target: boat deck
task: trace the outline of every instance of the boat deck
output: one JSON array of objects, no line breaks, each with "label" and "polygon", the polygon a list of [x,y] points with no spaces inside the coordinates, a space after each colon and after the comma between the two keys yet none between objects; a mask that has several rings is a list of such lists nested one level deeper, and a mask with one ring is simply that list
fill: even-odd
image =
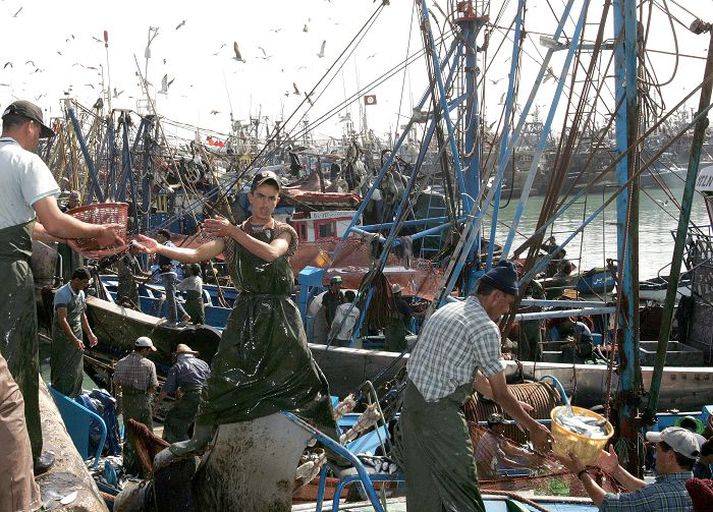
[{"label": "boat deck", "polygon": [[[593,512],[599,509],[588,500],[579,498],[545,497],[538,497],[537,505],[551,512]],[[484,494],[483,498],[486,506],[486,512],[508,512],[507,497]],[[406,512],[406,498],[401,496],[396,498],[387,498],[384,508],[385,512]],[[339,507],[339,511],[362,512],[374,511],[374,507],[368,502],[345,503],[343,500]],[[292,512],[314,512],[316,508],[315,503],[302,503],[292,507]],[[517,502],[524,510],[533,511],[538,510],[521,502]],[[326,511],[331,510],[331,502],[324,502],[322,510]]]}]

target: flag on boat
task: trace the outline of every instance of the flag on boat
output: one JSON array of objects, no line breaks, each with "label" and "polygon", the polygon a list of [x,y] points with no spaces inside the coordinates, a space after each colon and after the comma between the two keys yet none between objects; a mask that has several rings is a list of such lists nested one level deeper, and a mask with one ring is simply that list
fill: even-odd
[{"label": "flag on boat", "polygon": [[207,139],[207,144],[210,146],[219,147],[221,148],[225,146],[225,143],[217,139],[212,136],[208,136]]},{"label": "flag on boat", "polygon": [[368,106],[371,105],[376,105],[377,103],[377,99],[376,95],[365,95],[363,96],[364,104]]}]

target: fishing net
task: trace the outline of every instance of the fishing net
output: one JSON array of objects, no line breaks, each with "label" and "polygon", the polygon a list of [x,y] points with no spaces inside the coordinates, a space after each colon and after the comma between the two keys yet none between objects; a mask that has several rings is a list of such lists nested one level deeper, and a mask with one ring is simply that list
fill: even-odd
[{"label": "fishing net", "polygon": [[[538,496],[554,496],[587,497],[587,493],[579,479],[554,458],[533,452],[500,435],[469,421],[469,427],[481,491],[495,490],[528,493]],[[600,470],[590,469],[590,473],[600,482],[605,491],[617,493],[621,490],[612,478],[606,475]]]},{"label": "fishing net", "polygon": [[[529,491],[536,495],[575,496],[588,497],[579,479],[554,458],[533,452],[522,446],[529,441],[529,435],[517,427],[504,421],[505,417],[501,407],[495,402],[488,400],[477,394],[473,394],[464,405],[464,413],[469,426],[481,488],[489,490],[516,491],[520,492]],[[557,389],[545,382],[511,384],[508,387],[517,400],[529,403],[534,409],[529,413],[536,418],[549,417],[552,408],[562,403]],[[602,483],[606,491],[617,492],[617,488],[610,477]],[[604,477],[603,473],[592,470],[592,474],[598,477]],[[487,420],[488,426],[482,425]]]},{"label": "fishing net", "polygon": [[[378,257],[381,245],[378,241],[359,235],[353,235],[344,240],[339,241],[334,249],[333,261],[325,275],[324,280],[325,284],[329,283],[330,278],[337,275],[343,277],[343,288],[349,288],[358,289],[364,276],[372,269],[373,264]],[[415,296],[427,300],[432,300],[443,274],[442,270],[435,268],[431,262],[425,259],[415,258],[408,254],[399,257],[392,253],[388,257],[383,273],[391,284],[398,284],[402,287],[404,296]]]},{"label": "fishing net", "polygon": [[121,245],[110,247],[104,247],[100,245],[96,238],[72,239],[68,242],[72,249],[89,259],[98,259],[119,253],[127,248],[128,203],[95,203],[68,210],[67,214],[81,221],[92,224],[116,224],[114,231],[123,241]]}]

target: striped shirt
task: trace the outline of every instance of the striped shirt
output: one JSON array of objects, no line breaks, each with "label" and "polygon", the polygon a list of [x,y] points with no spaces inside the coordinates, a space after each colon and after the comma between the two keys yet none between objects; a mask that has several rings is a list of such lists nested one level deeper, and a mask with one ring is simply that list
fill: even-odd
[{"label": "striped shirt", "polygon": [[474,381],[477,368],[488,378],[504,370],[506,364],[501,359],[500,331],[497,325],[490,319],[477,298],[471,295],[464,301],[445,305],[436,311],[425,324],[408,362],[407,369],[409,377],[426,401],[432,402],[451,394],[459,386]]},{"label": "striped shirt", "polygon": [[127,387],[135,391],[146,391],[151,387],[156,387],[158,384],[155,366],[154,363],[137,352],[133,351],[128,355],[117,362],[113,379],[114,383],[123,387]]},{"label": "striped shirt", "polygon": [[685,485],[687,480],[693,477],[693,472],[687,471],[657,476],[655,482],[647,485],[637,491],[618,494],[606,494],[599,510],[603,512],[622,511],[657,512],[691,512],[693,508],[692,501]]}]

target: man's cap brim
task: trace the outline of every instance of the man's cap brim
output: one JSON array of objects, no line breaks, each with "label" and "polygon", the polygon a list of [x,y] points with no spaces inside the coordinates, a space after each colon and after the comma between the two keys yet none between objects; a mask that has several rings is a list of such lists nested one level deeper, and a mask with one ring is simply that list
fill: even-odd
[{"label": "man's cap brim", "polygon": [[[50,138],[55,136],[56,135],[54,131],[49,127],[42,123],[37,123],[41,125],[40,139],[41,138]],[[34,120],[32,120],[36,122],[38,121]]]},{"label": "man's cap brim", "polygon": [[660,432],[650,431],[646,433],[645,437],[647,441],[651,442],[658,443],[662,441],[662,433]]},{"label": "man's cap brim", "polygon": [[253,191],[262,185],[268,183],[270,183],[274,185],[279,189],[277,190],[281,189],[280,183],[274,178],[272,177],[267,177],[253,183],[252,189]]}]

